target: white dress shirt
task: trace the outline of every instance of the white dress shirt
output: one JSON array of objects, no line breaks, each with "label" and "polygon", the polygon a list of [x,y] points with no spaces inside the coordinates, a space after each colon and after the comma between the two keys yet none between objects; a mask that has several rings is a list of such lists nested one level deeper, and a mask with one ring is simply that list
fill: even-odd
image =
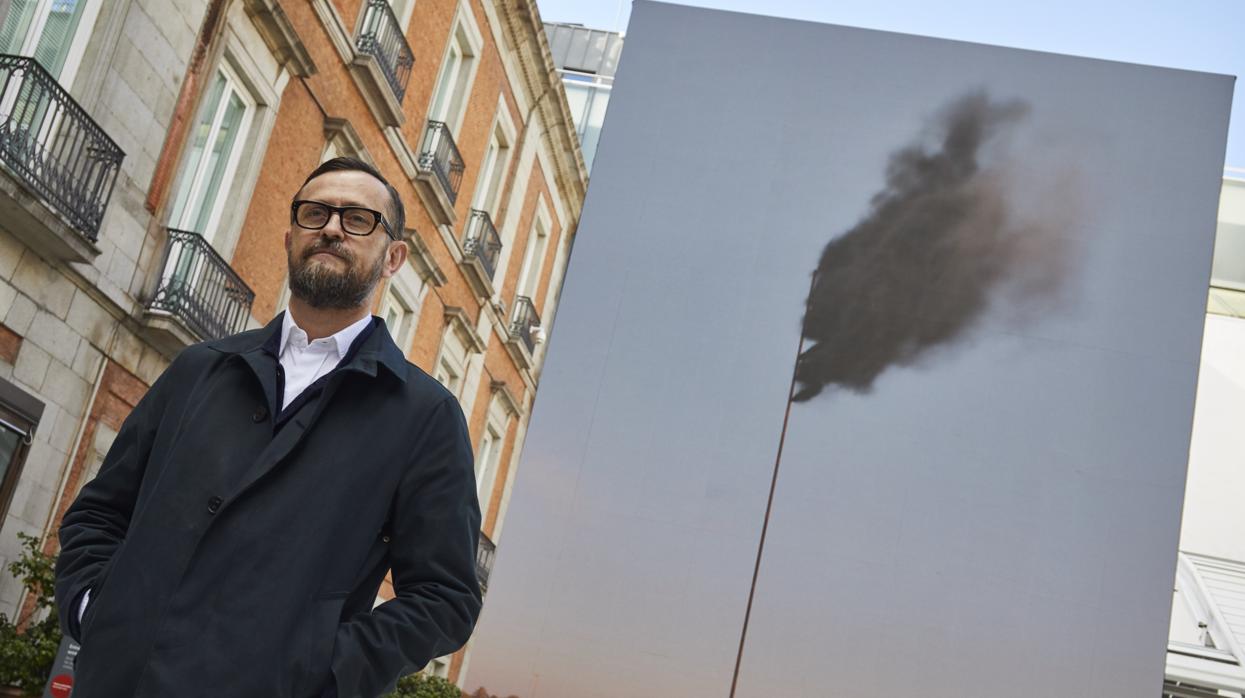
[{"label": "white dress shirt", "polygon": [[284,373],[284,390],[280,407],[284,408],[316,380],[333,370],[345,356],[353,342],[372,320],[370,314],[332,335],[309,342],[306,332],[295,323],[289,311],[284,314],[279,351],[279,361]]},{"label": "white dress shirt", "polygon": [[[284,313],[279,350],[279,361],[284,373],[284,389],[281,402],[281,410],[315,381],[333,370],[345,356],[353,342],[372,320],[370,314],[332,335],[309,342],[307,333],[296,324],[288,310]],[[81,622],[89,601],[90,589],[84,592],[78,615]]]}]

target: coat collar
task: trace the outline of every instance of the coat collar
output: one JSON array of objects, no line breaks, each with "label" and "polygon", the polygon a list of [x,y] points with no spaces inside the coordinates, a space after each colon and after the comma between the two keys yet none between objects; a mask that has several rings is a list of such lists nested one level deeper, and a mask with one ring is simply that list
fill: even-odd
[{"label": "coat collar", "polygon": [[[396,345],[381,318],[373,316],[374,327],[350,360],[338,368],[345,370],[359,370],[371,376],[378,375],[377,365],[383,366],[394,376],[405,383],[408,375],[408,364],[403,353]],[[265,327],[247,331],[205,343],[206,346],[222,353],[241,356],[250,362],[259,358],[264,354],[270,354],[275,361],[278,355],[284,312],[274,317]]]}]

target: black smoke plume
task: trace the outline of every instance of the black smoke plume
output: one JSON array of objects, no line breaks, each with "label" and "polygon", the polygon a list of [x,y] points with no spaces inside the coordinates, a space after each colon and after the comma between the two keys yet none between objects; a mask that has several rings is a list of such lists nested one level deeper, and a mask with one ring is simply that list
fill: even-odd
[{"label": "black smoke plume", "polygon": [[985,148],[1027,117],[1028,105],[1020,101],[992,102],[982,90],[956,99],[944,109],[934,125],[935,146],[929,149],[921,141],[893,153],[888,163],[885,188],[872,197],[866,218],[825,246],[815,272],[802,328],[806,346],[796,362],[796,401],[807,401],[832,385],[862,394],[870,391],[876,378],[889,367],[911,365],[935,348],[953,345],[979,319],[1002,286],[1013,284],[1021,304],[1051,296],[1062,275],[1063,262],[1057,235],[1037,224],[1020,222],[1007,203],[1006,172],[982,167],[981,158]]}]

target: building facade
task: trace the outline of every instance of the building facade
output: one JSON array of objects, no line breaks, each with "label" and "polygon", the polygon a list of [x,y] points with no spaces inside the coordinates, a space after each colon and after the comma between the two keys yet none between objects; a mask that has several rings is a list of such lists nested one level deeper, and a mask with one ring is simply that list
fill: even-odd
[{"label": "building facade", "polygon": [[[349,154],[376,165],[406,202],[409,263],[381,291],[375,308],[410,359],[459,396],[475,443],[478,492],[484,517],[478,570],[485,585],[500,532],[582,203],[587,174],[567,103],[535,4],[527,0],[17,0],[0,7],[0,269],[0,565],[19,554],[19,533],[38,537],[52,554],[60,516],[98,466],[129,411],[177,352],[189,344],[265,324],[284,308],[288,297],[283,239],[291,199],[308,171],[327,158]],[[0,612],[29,616],[34,606],[8,572],[0,574]],[[425,669],[457,681],[466,669],[469,647]],[[386,582],[379,602],[393,593]]]},{"label": "building facade", "polygon": [[1245,361],[1245,170],[1229,170],[1223,184],[1191,444],[1165,675],[1164,698],[1197,698],[1245,695],[1245,537],[1245,515],[1240,496],[1245,489]]},{"label": "building facade", "polygon": [[578,24],[547,22],[545,26],[555,64],[562,79],[587,166],[591,170],[623,45],[623,33],[588,28]]}]

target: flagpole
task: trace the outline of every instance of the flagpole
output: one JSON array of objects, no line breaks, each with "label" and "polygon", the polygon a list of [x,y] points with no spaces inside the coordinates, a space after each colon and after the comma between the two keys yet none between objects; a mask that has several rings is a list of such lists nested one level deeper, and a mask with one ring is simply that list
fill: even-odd
[{"label": "flagpole", "polygon": [[[763,552],[773,505],[780,465],[796,384],[796,372],[800,355],[803,353],[805,341],[804,326],[802,322],[801,330],[783,422],[774,465],[763,523],[745,612],[731,686],[729,698],[735,698],[750,617],[763,556]],[[815,271],[810,282],[809,295],[806,301],[805,313],[806,319],[817,276]]]}]

